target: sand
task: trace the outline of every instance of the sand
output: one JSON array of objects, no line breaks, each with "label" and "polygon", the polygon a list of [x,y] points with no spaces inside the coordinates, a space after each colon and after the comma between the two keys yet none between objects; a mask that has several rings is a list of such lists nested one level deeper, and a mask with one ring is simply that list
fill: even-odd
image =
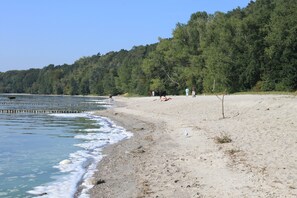
[{"label": "sand", "polygon": [[[115,108],[99,112],[99,114],[110,118],[134,134],[132,138],[111,146],[104,150],[106,157],[99,163],[94,182],[98,183],[90,191],[92,197],[100,198],[109,197],[166,197],[173,198],[202,197],[270,197],[297,197],[297,97],[284,95],[226,95],[225,100],[225,119],[222,119],[221,108],[221,102],[214,96],[199,96],[195,97],[173,96],[171,101],[161,102],[158,97],[129,98],[115,97]],[[219,143],[218,139],[226,136],[232,141],[228,143]]]}]

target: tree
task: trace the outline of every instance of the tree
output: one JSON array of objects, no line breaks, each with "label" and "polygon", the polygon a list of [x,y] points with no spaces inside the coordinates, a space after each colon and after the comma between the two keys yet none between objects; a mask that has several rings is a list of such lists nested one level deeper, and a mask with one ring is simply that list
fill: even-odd
[{"label": "tree", "polygon": [[192,14],[188,22],[184,24],[178,22],[174,29],[171,38],[159,39],[159,43],[143,46],[135,46],[130,50],[113,51],[81,58],[70,65],[49,65],[41,69],[33,69],[25,71],[10,71],[0,74],[0,92],[7,92],[53,94],[96,94],[100,95],[130,93],[145,95],[153,89],[165,91],[169,94],[182,94],[185,87],[194,87],[198,93],[207,92],[212,92],[214,79],[216,83],[216,93],[254,90],[259,91],[293,91],[297,89],[297,36],[297,1],[291,0],[252,0],[246,8],[237,8],[226,13],[218,12],[214,14],[208,14],[204,12],[197,12]]},{"label": "tree", "polygon": [[72,95],[77,95],[79,94],[79,90],[78,87],[79,89],[77,81],[73,78],[75,77],[72,77],[70,78],[69,87],[70,85],[69,90],[69,94]]},{"label": "tree", "polygon": [[293,0],[284,0],[282,1],[275,1],[275,8],[272,13],[270,22],[268,26],[269,31],[265,39],[267,43],[267,46],[265,50],[268,61],[267,68],[266,66],[267,72],[265,76],[269,82],[273,82],[273,89],[278,90],[292,91],[297,89],[297,53],[296,55],[297,47],[297,2]]},{"label": "tree", "polygon": [[150,86],[150,90],[157,92],[159,95],[164,92],[165,92],[165,88],[164,83],[161,79],[152,79],[151,82]]}]

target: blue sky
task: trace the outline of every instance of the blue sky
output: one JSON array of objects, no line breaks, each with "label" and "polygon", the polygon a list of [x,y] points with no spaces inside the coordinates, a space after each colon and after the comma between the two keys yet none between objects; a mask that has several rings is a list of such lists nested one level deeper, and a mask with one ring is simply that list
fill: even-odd
[{"label": "blue sky", "polygon": [[139,0],[0,0],[0,72],[4,72],[8,70],[20,70],[32,68],[41,68],[50,64],[61,65],[65,63],[71,64],[76,60],[83,56],[90,56],[99,53],[104,54],[110,51],[118,51],[122,49],[130,49],[134,46],[150,44],[158,42],[158,37],[165,38],[171,37],[172,31],[177,23],[187,23],[192,13],[199,11],[204,11],[211,13],[218,11],[226,12],[238,7],[242,8],[247,6],[250,0],[149,0],[145,1]]}]

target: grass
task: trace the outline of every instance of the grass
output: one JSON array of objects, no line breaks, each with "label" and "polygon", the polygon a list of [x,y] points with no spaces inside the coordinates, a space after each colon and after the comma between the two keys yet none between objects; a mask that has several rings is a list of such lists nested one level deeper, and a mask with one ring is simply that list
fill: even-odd
[{"label": "grass", "polygon": [[228,135],[224,134],[219,137],[218,136],[216,137],[215,138],[216,143],[221,144],[229,143],[233,141],[232,140]]},{"label": "grass", "polygon": [[231,150],[227,150],[226,153],[231,156],[233,156],[237,153],[241,151],[237,149],[229,149]]}]

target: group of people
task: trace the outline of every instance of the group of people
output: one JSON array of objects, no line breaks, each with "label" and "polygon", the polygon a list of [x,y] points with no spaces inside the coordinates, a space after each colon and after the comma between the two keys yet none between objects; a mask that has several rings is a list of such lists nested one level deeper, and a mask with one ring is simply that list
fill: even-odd
[{"label": "group of people", "polygon": [[[173,99],[169,97],[166,97],[166,92],[161,92],[160,95],[160,101],[168,101]],[[196,95],[195,88],[192,88],[192,97],[196,97]],[[110,93],[109,98],[109,103],[112,103],[113,101],[112,95]],[[186,96],[189,96],[189,90],[187,87],[185,90]],[[155,91],[153,91],[149,94],[151,94],[151,96],[155,96]]]},{"label": "group of people", "polygon": [[[173,98],[167,97],[166,96],[166,92],[162,92],[160,95],[160,101],[167,101],[172,99]],[[192,88],[192,97],[196,97],[196,93],[195,88]],[[186,96],[189,96],[189,90],[187,87],[185,90]],[[153,90],[151,93],[151,96],[155,96],[155,92]]]},{"label": "group of people", "polygon": [[167,97],[164,95],[165,96],[160,96],[160,101],[167,101],[173,99],[169,97]]},{"label": "group of people", "polygon": [[[196,97],[196,92],[194,86],[192,89],[192,97]],[[185,89],[186,95],[187,96],[189,96],[189,89],[187,88]]]}]

